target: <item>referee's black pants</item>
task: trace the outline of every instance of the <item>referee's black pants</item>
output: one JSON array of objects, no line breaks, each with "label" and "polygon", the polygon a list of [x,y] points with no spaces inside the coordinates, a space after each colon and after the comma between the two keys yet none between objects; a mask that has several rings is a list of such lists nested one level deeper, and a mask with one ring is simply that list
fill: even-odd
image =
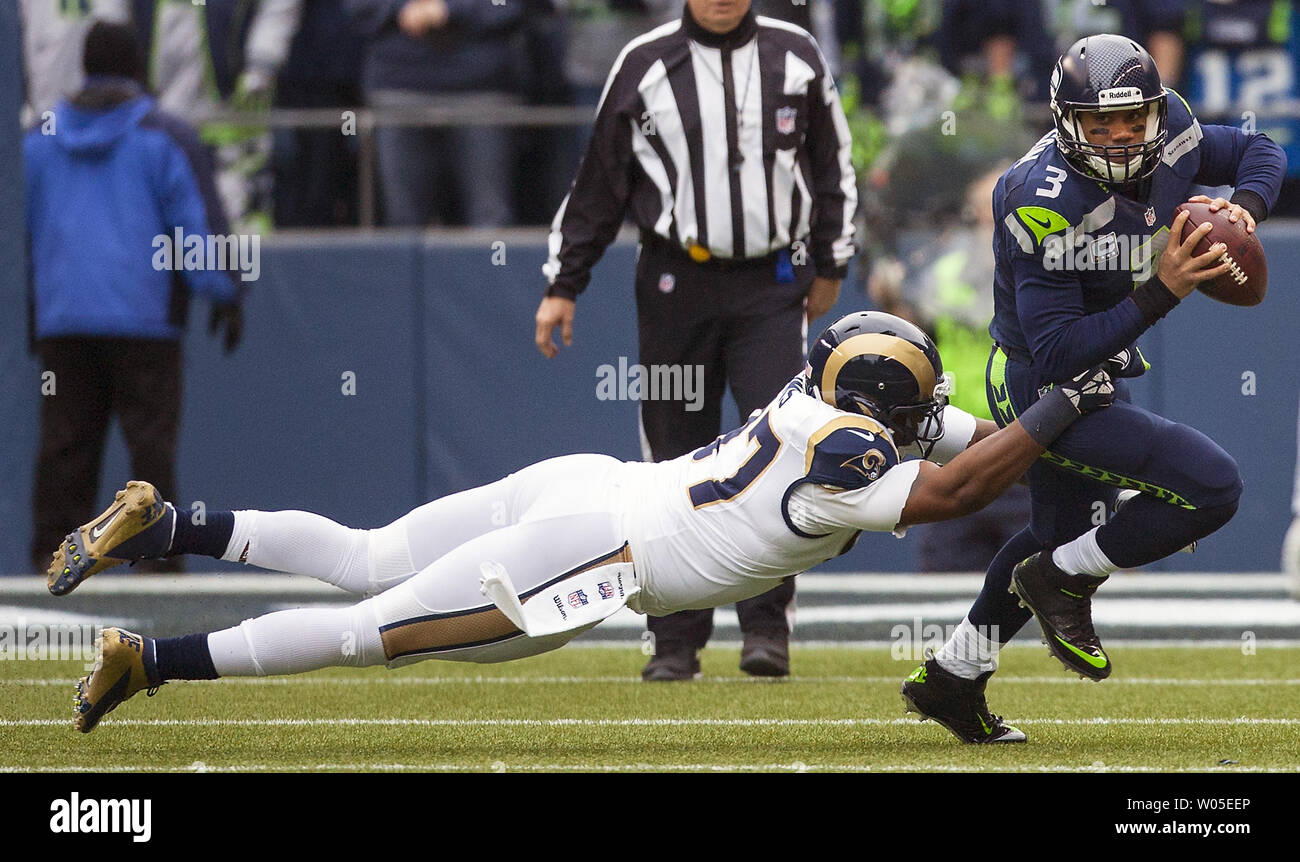
[{"label": "referee's black pants", "polygon": [[40,340],[37,348],[44,372],[53,372],[53,393],[42,396],[39,450],[34,487],[32,559],[37,571],[44,571],[52,554],[68,533],[90,520],[94,515],[104,445],[111,417],[117,415],[130,457],[132,477],[152,483],[165,500],[176,499],[175,465],[181,400],[181,349],[178,341],[123,338],[59,337]]},{"label": "referee's black pants", "polygon": [[[638,258],[636,288],[641,365],[703,366],[703,398],[692,403],[684,399],[642,400],[641,426],[652,461],[670,460],[712,442],[725,429],[720,428],[723,394],[729,383],[743,423],[753,410],[762,408],[804,367],[806,330],[804,302],[813,274],[811,265],[793,266],[793,280],[780,281],[774,256],[741,263],[714,262],[696,263],[683,253],[653,241],[644,241]],[[791,576],[765,594],[736,603],[743,635],[788,636],[787,609],[794,597],[794,580]],[[647,618],[658,653],[703,648],[713,632],[713,610],[705,609]]]}]

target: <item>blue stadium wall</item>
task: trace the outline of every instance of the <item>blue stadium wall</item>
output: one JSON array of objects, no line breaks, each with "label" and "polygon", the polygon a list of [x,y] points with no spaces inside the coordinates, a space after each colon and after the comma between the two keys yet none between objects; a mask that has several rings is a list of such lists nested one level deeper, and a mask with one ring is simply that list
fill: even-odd
[{"label": "blue stadium wall", "polygon": [[[206,308],[196,303],[186,344],[186,385],[179,471],[183,507],[200,501],[208,508],[298,508],[321,512],[354,526],[380,526],[430,498],[490,481],[544,457],[586,451],[639,458],[636,404],[596,398],[597,367],[635,359],[634,245],[617,244],[597,267],[591,288],[579,301],[574,347],[548,363],[531,343],[545,250],[541,233],[518,233],[494,249],[491,238],[454,240],[416,234],[357,236],[282,235],[263,242],[261,276],[247,297],[245,344],[229,357],[206,332]],[[1300,225],[1278,224],[1261,229],[1273,273],[1269,298],[1256,309],[1236,309],[1195,296],[1143,340],[1154,369],[1134,387],[1139,402],[1203,430],[1237,456],[1247,487],[1238,517],[1193,555],[1159,565],[1187,570],[1276,570],[1289,508],[1296,452],[1297,342]],[[0,207],[5,303],[0,422],[3,444],[0,478],[0,572],[29,572],[30,499],[42,370],[26,350],[22,281],[14,278],[16,202]],[[909,571],[914,560],[913,542],[875,534],[825,568]],[[99,493],[104,504],[131,474],[118,431],[114,428]],[[838,312],[859,307],[863,297],[846,291]],[[16,184],[4,181],[0,194],[12,197]]]}]

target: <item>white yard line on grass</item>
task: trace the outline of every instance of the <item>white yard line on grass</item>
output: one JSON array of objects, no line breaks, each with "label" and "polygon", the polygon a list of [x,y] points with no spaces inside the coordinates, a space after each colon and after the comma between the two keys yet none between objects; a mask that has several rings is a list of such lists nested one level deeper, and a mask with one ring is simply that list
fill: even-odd
[{"label": "white yard line on grass", "polygon": [[[295,677],[231,677],[202,682],[206,685],[261,686],[412,686],[496,684],[505,685],[530,685],[641,684],[640,676],[615,676],[415,677],[334,678],[313,676]],[[1206,687],[1267,686],[1300,686],[1300,679],[1248,678],[1205,679],[1200,678],[1110,678],[1107,687],[1119,685]],[[704,676],[698,682],[717,684],[771,685],[817,684],[853,684],[870,685],[900,682],[905,674],[894,676],[793,676],[785,679]],[[1073,685],[1083,682],[1073,675],[1024,677],[1006,676],[995,677],[998,683]],[[6,685],[33,687],[58,687],[76,685],[77,678],[0,678],[0,688]]]},{"label": "white yard line on grass", "polygon": [[[338,727],[359,726],[470,727],[766,727],[882,727],[914,724],[919,720],[910,718],[880,719],[863,718],[817,719],[783,718],[662,718],[606,719],[566,718],[457,719],[336,717],[332,718],[203,719],[130,719],[106,720],[100,727]],[[1017,718],[1016,725],[1102,726],[1300,726],[1300,718],[1249,717],[1240,716],[1217,718],[1126,718],[1102,717],[1071,719],[1047,718]],[[71,718],[32,718],[28,719],[0,719],[0,727],[35,727],[68,725]]]}]

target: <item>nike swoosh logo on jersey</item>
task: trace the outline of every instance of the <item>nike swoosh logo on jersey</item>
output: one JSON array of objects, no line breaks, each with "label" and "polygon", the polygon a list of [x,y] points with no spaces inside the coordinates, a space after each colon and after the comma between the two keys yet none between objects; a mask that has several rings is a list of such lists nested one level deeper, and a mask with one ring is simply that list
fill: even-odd
[{"label": "nike swoosh logo on jersey", "polygon": [[113,522],[120,513],[126,506],[120,505],[110,513],[108,517],[92,527],[90,534],[92,541],[98,540]]}]

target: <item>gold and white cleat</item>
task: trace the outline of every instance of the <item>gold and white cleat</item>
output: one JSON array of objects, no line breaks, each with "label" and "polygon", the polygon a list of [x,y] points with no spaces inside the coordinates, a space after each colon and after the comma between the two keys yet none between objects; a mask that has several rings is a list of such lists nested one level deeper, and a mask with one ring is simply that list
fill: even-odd
[{"label": "gold and white cleat", "polygon": [[175,517],[174,508],[161,499],[154,487],[147,482],[133,481],[115,495],[113,504],[96,518],[68,535],[53,556],[47,575],[47,586],[52,595],[61,596],[68,594],[90,576],[114,566],[140,559],[163,557],[170,547]]},{"label": "gold and white cleat", "polygon": [[78,682],[74,705],[76,714],[75,725],[80,732],[87,733],[94,729],[104,716],[137,692],[147,689],[151,696],[162,683],[157,674],[153,639],[116,628],[105,628],[97,642],[97,658],[92,672]]}]

